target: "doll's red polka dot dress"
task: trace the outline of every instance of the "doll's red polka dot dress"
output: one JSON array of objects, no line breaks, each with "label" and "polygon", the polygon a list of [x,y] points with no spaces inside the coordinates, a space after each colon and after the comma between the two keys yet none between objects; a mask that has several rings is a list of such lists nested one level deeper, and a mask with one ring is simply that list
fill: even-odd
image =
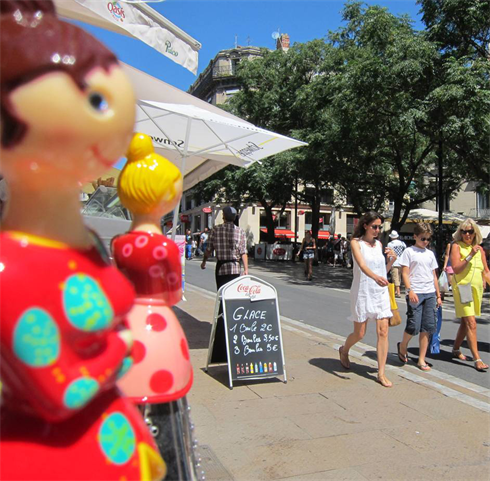
[{"label": "doll's red polka dot dress", "polygon": [[127,375],[119,381],[119,385],[123,392],[134,401],[140,403],[161,403],[174,401],[186,395],[192,384],[193,376],[187,341],[181,325],[170,307],[180,302],[182,282],[181,265],[178,246],[164,235],[138,231],[134,231],[114,238],[112,246],[115,260],[118,267],[133,284],[136,291],[136,302],[127,319],[135,340],[132,352],[133,365]]}]

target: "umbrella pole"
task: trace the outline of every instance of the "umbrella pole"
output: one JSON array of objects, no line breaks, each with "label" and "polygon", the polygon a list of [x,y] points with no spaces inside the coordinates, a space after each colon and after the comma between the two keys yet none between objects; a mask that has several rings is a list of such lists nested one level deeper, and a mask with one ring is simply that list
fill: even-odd
[{"label": "umbrella pole", "polygon": [[[188,155],[188,150],[189,142],[191,127],[191,122],[188,118],[187,124],[186,131],[184,153],[183,151],[181,166],[181,173],[184,182],[185,178],[186,159]],[[172,235],[171,240],[175,241],[176,232],[177,228],[178,218],[180,210],[181,200],[180,200],[174,210],[173,222]]]}]

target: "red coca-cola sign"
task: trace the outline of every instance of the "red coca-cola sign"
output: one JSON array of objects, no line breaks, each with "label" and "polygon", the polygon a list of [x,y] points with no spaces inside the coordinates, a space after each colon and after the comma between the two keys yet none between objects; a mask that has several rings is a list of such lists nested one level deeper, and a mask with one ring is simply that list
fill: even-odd
[{"label": "red coca-cola sign", "polygon": [[212,211],[213,210],[209,207],[204,207],[202,210],[203,213],[211,213]]},{"label": "red coca-cola sign", "polygon": [[282,256],[286,254],[286,250],[282,248],[277,248],[273,250],[273,255],[280,256]]},{"label": "red coca-cola sign", "polygon": [[299,212],[298,210],[298,215],[304,215],[305,213],[305,211],[304,210],[300,210]]},{"label": "red coca-cola sign", "polygon": [[189,216],[185,214],[181,214],[180,217],[181,222],[185,222],[183,223],[189,222]]},{"label": "red coca-cola sign", "polygon": [[261,286],[259,285],[249,285],[239,284],[237,287],[237,292],[241,292],[245,293],[249,295],[253,295],[260,294],[261,292]]}]

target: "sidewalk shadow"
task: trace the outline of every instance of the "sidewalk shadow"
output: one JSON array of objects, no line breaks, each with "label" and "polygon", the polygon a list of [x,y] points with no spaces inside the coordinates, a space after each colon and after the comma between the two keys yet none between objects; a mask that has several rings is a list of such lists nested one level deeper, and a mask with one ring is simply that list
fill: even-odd
[{"label": "sidewalk shadow", "polygon": [[[483,352],[490,353],[490,343],[483,341],[477,341],[478,350]],[[444,339],[440,341],[440,344],[444,346],[448,346],[452,348],[454,343],[454,339]],[[463,342],[461,347],[469,350],[469,347],[466,340]],[[451,353],[448,354],[451,355]]]},{"label": "sidewalk shadow", "polygon": [[207,349],[209,345],[209,342],[212,326],[209,322],[203,322],[185,312],[181,309],[174,306],[173,309],[186,335],[189,347],[189,349]]},{"label": "sidewalk shadow", "polygon": [[314,366],[325,371],[326,372],[342,379],[352,379],[348,374],[354,374],[372,381],[376,381],[377,369],[372,367],[357,363],[351,359],[350,362],[350,369],[348,370],[342,367],[338,359],[324,358],[313,358],[308,361],[310,365]]}]

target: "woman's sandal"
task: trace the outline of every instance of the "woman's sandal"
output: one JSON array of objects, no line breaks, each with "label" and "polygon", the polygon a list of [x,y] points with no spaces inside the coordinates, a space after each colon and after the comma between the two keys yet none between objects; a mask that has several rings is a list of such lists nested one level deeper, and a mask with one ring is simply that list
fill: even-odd
[{"label": "woman's sandal", "polygon": [[392,382],[388,380],[385,376],[379,377],[379,375],[376,379],[376,382],[382,385],[383,387],[390,388],[393,386]]},{"label": "woman's sandal", "polygon": [[404,364],[406,364],[408,361],[408,353],[404,355],[401,354],[400,347],[400,342],[397,343],[397,348],[398,356],[399,360]]},{"label": "woman's sandal", "polygon": [[340,362],[343,368],[346,369],[350,369],[350,364],[349,359],[347,364],[344,364],[343,360],[342,362],[343,350],[344,346],[340,346],[339,349],[339,354]]},{"label": "woman's sandal", "polygon": [[417,366],[420,370],[425,371],[430,371],[431,369],[431,368],[428,364],[424,363],[425,364],[417,364]]},{"label": "woman's sandal", "polygon": [[[477,371],[482,372],[486,372],[486,368],[487,370],[489,366],[485,364],[482,360],[483,359],[476,359],[474,362],[475,368]],[[484,366],[477,367],[478,362]]]},{"label": "woman's sandal", "polygon": [[463,353],[462,355],[461,350],[458,349],[458,350],[453,349],[452,352],[452,358],[454,358],[462,361],[466,361],[467,359],[467,358]]}]

